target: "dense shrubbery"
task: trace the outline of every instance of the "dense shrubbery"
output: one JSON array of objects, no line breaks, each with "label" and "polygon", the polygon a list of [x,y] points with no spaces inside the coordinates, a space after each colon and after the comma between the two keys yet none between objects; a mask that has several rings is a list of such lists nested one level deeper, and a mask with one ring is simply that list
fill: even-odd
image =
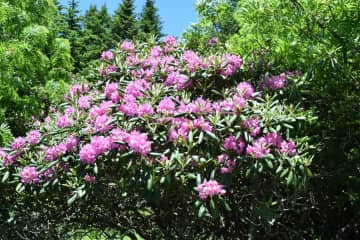
[{"label": "dense shrubbery", "polygon": [[209,55],[201,56],[180,46],[173,37],[167,37],[164,44],[152,46],[141,43],[122,42],[120,49],[103,52],[101,58],[100,75],[90,83],[80,83],[73,86],[64,103],[54,107],[44,121],[36,121],[31,131],[26,136],[16,138],[11,145],[0,150],[1,166],[0,171],[3,208],[0,216],[8,221],[1,223],[2,237],[19,234],[33,238],[61,238],[71,230],[96,228],[104,230],[111,229],[123,233],[129,230],[138,232],[147,239],[177,238],[182,239],[230,238],[262,235],[288,237],[297,235],[305,237],[312,234],[297,231],[295,223],[288,222],[300,212],[304,215],[305,208],[296,210],[295,205],[302,202],[298,195],[311,173],[309,168],[312,158],[307,137],[299,130],[312,119],[311,113],[288,101],[301,78],[297,73],[286,72],[271,76],[264,73],[256,75],[252,64],[235,55],[219,53],[209,49]]},{"label": "dense shrubbery", "polygon": [[70,81],[70,72],[72,68],[71,61],[69,41],[67,39],[57,38],[55,25],[53,20],[56,15],[55,7],[51,1],[41,1],[25,0],[23,1],[0,1],[0,115],[0,122],[7,122],[11,127],[13,134],[18,135],[23,134],[26,128],[25,123],[31,120],[32,115],[36,115],[46,108],[52,100],[49,96],[57,98],[57,91],[48,91],[47,84],[58,85],[63,85]]},{"label": "dense shrubbery", "polygon": [[[305,130],[312,138],[314,143],[318,144],[320,152],[316,156],[314,168],[316,175],[312,182],[309,193],[314,197],[313,205],[317,212],[310,218],[316,222],[312,228],[319,236],[345,238],[355,234],[359,235],[360,204],[359,179],[359,111],[360,43],[359,6],[360,2],[356,0],[335,1],[326,1],[314,0],[309,1],[295,0],[288,1],[274,0],[241,0],[231,11],[235,14],[224,15],[224,9],[232,9],[231,0],[215,1],[228,7],[222,8],[207,4],[203,5],[208,11],[204,13],[198,10],[201,20],[183,35],[189,44],[194,47],[206,45],[208,40],[197,37],[199,32],[204,31],[204,35],[216,36],[216,31],[227,37],[225,46],[229,52],[242,55],[246,60],[258,62],[256,69],[261,69],[260,73],[266,71],[272,73],[280,72],[286,70],[300,70],[304,73],[303,84],[298,88],[297,97],[309,108],[313,108],[318,118],[317,124]],[[238,27],[237,33],[231,33],[225,28],[217,28],[230,20]],[[213,13],[214,18],[209,18],[209,11]]]}]

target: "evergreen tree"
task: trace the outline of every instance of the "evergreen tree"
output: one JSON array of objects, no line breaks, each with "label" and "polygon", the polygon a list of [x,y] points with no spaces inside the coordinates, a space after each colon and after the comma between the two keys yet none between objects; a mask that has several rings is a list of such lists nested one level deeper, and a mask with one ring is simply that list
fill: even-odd
[{"label": "evergreen tree", "polygon": [[69,30],[78,31],[82,30],[81,29],[81,20],[79,6],[79,2],[75,0],[70,0],[68,1],[67,14],[67,22]]},{"label": "evergreen tree", "polygon": [[119,41],[123,39],[132,39],[137,33],[137,24],[136,17],[134,11],[135,9],[134,4],[134,0],[123,0],[122,4],[120,4],[117,10],[116,10],[112,24],[112,31],[114,35],[115,41]]},{"label": "evergreen tree", "polygon": [[145,5],[141,14],[140,23],[140,36],[138,36],[142,39],[145,39],[152,35],[154,35],[158,38],[162,37],[161,31],[161,27],[162,29],[160,18],[158,14],[158,10],[155,6],[155,4],[154,0],[146,0],[146,1]]},{"label": "evergreen tree", "polygon": [[64,11],[66,10],[64,6],[57,0],[55,0],[54,3],[54,4],[57,9],[57,11],[54,22],[55,24],[57,35],[60,37],[66,37],[66,35],[68,28],[66,20],[66,16]]},{"label": "evergreen tree", "polygon": [[75,73],[76,71],[77,73],[80,68],[81,46],[81,42],[80,44],[79,40],[82,35],[82,31],[81,26],[82,17],[80,16],[79,3],[78,1],[74,0],[69,0],[68,5],[66,9],[67,11],[65,15],[66,19],[67,26],[67,30],[64,34],[65,38],[69,39],[71,47],[71,55],[73,59]]},{"label": "evergreen tree", "polygon": [[107,12],[107,8],[104,4],[99,11],[95,5],[90,5],[89,9],[86,12],[84,18],[84,30],[82,35],[79,41],[81,45],[81,50],[82,54],[79,58],[79,65],[81,69],[85,68],[91,61],[98,59],[102,51],[111,48],[111,29],[110,31],[111,18]]}]

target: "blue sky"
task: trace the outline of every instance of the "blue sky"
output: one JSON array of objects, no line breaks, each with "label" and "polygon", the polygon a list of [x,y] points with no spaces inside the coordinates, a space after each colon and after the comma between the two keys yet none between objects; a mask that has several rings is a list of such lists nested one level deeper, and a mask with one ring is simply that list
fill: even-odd
[{"label": "blue sky", "polygon": [[[159,10],[159,14],[163,23],[163,33],[181,37],[181,33],[192,23],[197,21],[196,19],[195,4],[196,0],[155,0],[156,5]],[[84,13],[91,4],[95,4],[99,7],[105,3],[108,8],[109,12],[111,15],[123,0],[79,0],[80,8]],[[145,3],[145,0],[135,0],[136,9],[136,13],[140,13]],[[67,5],[68,0],[62,0],[60,1],[63,5]]]}]

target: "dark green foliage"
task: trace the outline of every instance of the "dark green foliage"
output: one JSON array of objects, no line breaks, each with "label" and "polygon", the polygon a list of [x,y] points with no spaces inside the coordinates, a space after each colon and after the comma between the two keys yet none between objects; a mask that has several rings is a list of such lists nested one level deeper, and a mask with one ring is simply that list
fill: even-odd
[{"label": "dark green foliage", "polygon": [[110,48],[112,44],[112,38],[110,28],[111,17],[108,14],[106,6],[104,4],[99,11],[95,5],[91,5],[89,9],[86,12],[84,18],[84,29],[82,32],[81,37],[79,37],[78,41],[80,44],[79,48],[81,53],[82,53],[78,60],[79,62],[80,69],[83,69],[87,67],[91,61],[98,59],[102,51]]},{"label": "dark green foliage", "polygon": [[114,40],[118,41],[118,42],[122,40],[123,39],[132,39],[137,35],[138,31],[137,21],[135,13],[134,0],[124,0],[119,6],[114,15],[111,28],[114,35]]},{"label": "dark green foliage", "polygon": [[[303,225],[298,221],[299,234],[301,228],[311,232],[315,236],[321,236],[325,238],[348,238],[352,235],[359,235],[360,203],[360,179],[359,175],[360,157],[359,141],[360,131],[359,113],[360,69],[360,16],[359,12],[360,2],[356,0],[332,1],[310,0],[312,1],[298,0],[285,1],[279,0],[255,0],[233,1],[198,1],[197,10],[199,14],[199,23],[192,26],[183,34],[190,48],[206,51],[207,47],[207,41],[214,36],[218,36],[222,44],[225,38],[225,47],[235,53],[242,55],[248,62],[254,60],[260,64],[253,66],[255,71],[266,72],[270,74],[290,70],[300,70],[304,73],[302,89],[295,93],[293,101],[305,100],[308,108],[312,108],[316,111],[319,118],[315,126],[303,128],[303,132],[311,135],[315,143],[320,145],[319,152],[314,162],[317,166],[308,194],[308,204],[313,205],[313,212],[309,215],[298,215],[310,222],[314,222],[314,226]],[[232,18],[231,22],[236,25],[237,30],[228,34],[217,35],[216,26],[228,26],[227,21]],[[224,14],[225,18],[221,18],[224,8],[213,8],[217,5],[226,4],[233,7],[233,14]],[[297,221],[296,217],[288,222]]]},{"label": "dark green foliage", "polygon": [[145,40],[149,38],[149,37],[153,35],[157,37],[157,39],[161,37],[162,36],[161,29],[161,22],[160,18],[158,14],[158,10],[155,5],[155,1],[151,0],[146,0],[146,2],[141,14],[139,25],[140,27],[139,38]]},{"label": "dark green foliage", "polygon": [[207,1],[203,0],[197,2],[196,8],[198,15],[199,22],[190,26],[183,34],[188,47],[195,50],[200,51],[206,51],[209,46],[209,40],[214,37],[218,40],[223,47],[225,46],[225,42],[229,39],[229,37],[238,32],[239,26],[236,22],[234,16],[234,12],[236,8],[236,1],[224,0],[226,1]]},{"label": "dark green foliage", "polygon": [[79,3],[77,0],[69,0],[66,9],[65,20],[66,18],[67,27],[64,36],[65,38],[69,39],[71,47],[71,55],[73,59],[74,71],[77,72],[80,68],[80,58],[82,54],[81,49],[81,43],[79,39],[82,34],[82,30],[81,25],[82,17],[80,16]]},{"label": "dark green foliage", "polygon": [[67,39],[56,38],[56,27],[54,21],[56,17],[56,8],[51,1],[29,1],[14,1],[10,2],[0,1],[0,107],[0,122],[7,122],[15,135],[23,134],[25,127],[25,123],[30,120],[33,115],[38,117],[41,110],[47,107],[46,102],[51,101],[47,92],[42,90],[48,81],[53,80],[68,82],[70,78],[71,65]]},{"label": "dark green foliage", "polygon": [[300,96],[307,101],[308,106],[316,109],[319,118],[316,126],[306,130],[313,136],[314,141],[321,144],[321,150],[316,159],[318,177],[313,180],[312,193],[316,198],[319,216],[314,230],[321,236],[332,237],[336,235],[343,239],[352,234],[360,234],[355,229],[359,229],[360,208],[359,147],[360,125],[359,96],[360,86],[359,82],[360,72],[360,37],[359,12],[360,2],[355,0],[335,1],[239,1],[236,17],[240,29],[238,34],[233,35],[228,42],[231,50],[251,58],[259,54],[259,50],[263,49],[267,59],[267,64],[279,65],[281,70],[302,70],[305,75],[305,82]]}]

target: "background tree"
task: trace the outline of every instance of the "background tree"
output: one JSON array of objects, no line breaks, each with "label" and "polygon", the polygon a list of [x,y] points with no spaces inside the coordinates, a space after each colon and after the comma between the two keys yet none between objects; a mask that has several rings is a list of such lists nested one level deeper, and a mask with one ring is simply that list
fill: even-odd
[{"label": "background tree", "polygon": [[196,8],[198,15],[198,23],[191,25],[187,29],[183,34],[188,47],[192,49],[196,49],[198,51],[206,51],[209,46],[209,40],[212,38],[221,43],[222,46],[225,46],[226,41],[233,35],[238,32],[239,26],[235,19],[234,14],[236,8],[236,4],[237,0],[223,0],[209,1],[201,0],[197,1]]},{"label": "background tree", "polygon": [[123,1],[115,12],[112,22],[111,27],[113,36],[115,41],[118,42],[123,39],[131,39],[136,36],[138,32],[138,28],[137,23],[135,12],[134,0],[123,0]]},{"label": "background tree", "polygon": [[68,41],[61,38],[56,38],[56,27],[54,21],[56,18],[56,8],[52,1],[38,1],[28,0],[26,1],[0,1],[0,8],[0,107],[0,122],[8,122],[14,135],[22,134],[26,128],[25,123],[29,121],[32,115],[38,116],[40,111],[48,107],[49,95],[45,87],[48,82],[53,81],[61,81],[64,83],[70,80],[70,76],[71,66]]},{"label": "background tree", "polygon": [[81,24],[82,18],[80,15],[79,5],[79,1],[75,0],[70,0],[68,1],[68,5],[66,8],[66,14],[65,14],[67,26],[67,30],[65,34],[65,38],[69,39],[71,47],[71,55],[73,59],[74,68],[75,72],[79,71],[80,67],[80,58],[82,54],[81,49],[81,44],[79,40],[82,35],[82,28]]},{"label": "background tree", "polygon": [[110,26],[111,22],[111,18],[107,12],[107,8],[104,4],[99,11],[95,5],[91,5],[85,14],[83,24],[84,22],[84,29],[81,36],[78,40],[81,46],[81,50],[82,54],[78,59],[81,72],[88,70],[93,61],[97,61],[102,51],[111,48],[113,41]]},{"label": "background tree", "polygon": [[139,38],[145,40],[149,38],[147,37],[154,35],[159,39],[162,35],[161,31],[162,25],[160,20],[160,16],[158,14],[158,10],[155,5],[155,1],[151,0],[146,0],[146,2],[142,11],[141,16],[139,22],[140,30],[139,34]]}]

